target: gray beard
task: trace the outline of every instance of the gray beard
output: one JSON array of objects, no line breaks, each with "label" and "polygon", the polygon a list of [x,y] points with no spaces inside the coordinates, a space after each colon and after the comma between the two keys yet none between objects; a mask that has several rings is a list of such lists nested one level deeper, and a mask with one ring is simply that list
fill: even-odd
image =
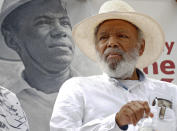
[{"label": "gray beard", "polygon": [[99,60],[98,63],[103,72],[104,72],[109,75],[108,76],[117,78],[118,79],[123,79],[121,80],[128,78],[130,78],[132,75],[136,66],[137,61],[139,57],[138,50],[139,49],[135,48],[134,49],[129,52],[130,53],[125,53],[125,51],[122,55],[122,57],[121,61],[117,62],[116,67],[117,68],[111,68],[107,62],[102,58],[101,58],[99,54],[97,52],[97,56]]}]

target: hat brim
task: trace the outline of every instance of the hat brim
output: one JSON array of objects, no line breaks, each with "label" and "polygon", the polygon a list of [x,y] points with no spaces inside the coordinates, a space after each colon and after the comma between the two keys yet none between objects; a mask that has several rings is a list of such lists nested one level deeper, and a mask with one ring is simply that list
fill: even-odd
[{"label": "hat brim", "polygon": [[84,54],[94,61],[97,61],[95,46],[95,30],[97,26],[101,23],[106,20],[113,19],[119,19],[127,21],[135,25],[142,31],[145,42],[145,48],[143,53],[138,59],[136,67],[138,68],[142,68],[146,67],[156,61],[160,56],[162,54],[165,43],[165,36],[163,31],[161,27],[154,19],[149,16],[140,13],[132,12],[108,12],[110,13],[105,13],[96,15],[85,19],[78,24],[74,26],[72,33],[73,39],[75,43]]},{"label": "hat brim", "polygon": [[[13,50],[9,48],[6,44],[4,40],[4,39],[3,35],[2,37],[1,26],[5,18],[14,10],[20,6],[32,0],[23,0],[21,1],[20,1],[14,4],[12,3],[11,2],[12,6],[10,6],[6,9],[1,12],[0,15],[0,59],[5,60],[16,61],[20,61],[20,59],[17,53]],[[13,1],[16,2],[15,0]]]}]

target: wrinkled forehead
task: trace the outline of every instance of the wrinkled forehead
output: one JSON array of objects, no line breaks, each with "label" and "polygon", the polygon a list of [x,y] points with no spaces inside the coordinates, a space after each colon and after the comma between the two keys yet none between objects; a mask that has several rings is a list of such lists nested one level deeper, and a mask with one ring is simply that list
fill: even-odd
[{"label": "wrinkled forehead", "polygon": [[[101,27],[107,24],[114,22],[117,22],[115,23],[116,25],[123,24],[125,25],[125,24],[129,26],[131,28],[133,28],[137,30],[138,31],[139,30],[137,26],[130,22],[125,20],[119,19],[109,19],[107,20],[106,20],[102,22],[96,27],[95,31],[95,35],[96,35]],[[109,27],[110,27],[110,26],[109,25]]]},{"label": "wrinkled forehead", "polygon": [[54,8],[57,7],[59,8],[57,9],[61,11],[66,10],[66,1],[62,0],[33,0],[29,1],[26,5],[25,3],[25,8],[28,8],[26,7],[31,8],[29,7],[33,8],[37,8],[35,7],[39,8],[39,9],[44,7],[52,9],[50,8]]},{"label": "wrinkled forehead", "polygon": [[19,15],[33,15],[44,14],[42,13],[47,14],[61,14],[65,15],[67,14],[65,2],[62,0],[32,0],[28,2],[17,8],[13,11],[12,10],[12,14],[15,13]]},{"label": "wrinkled forehead", "polygon": [[29,22],[38,17],[45,16],[55,17],[59,18],[64,17],[68,17],[65,3],[63,0],[32,0],[22,5],[14,10],[6,17],[4,21],[7,19],[11,24],[17,24],[17,26],[23,23]]}]

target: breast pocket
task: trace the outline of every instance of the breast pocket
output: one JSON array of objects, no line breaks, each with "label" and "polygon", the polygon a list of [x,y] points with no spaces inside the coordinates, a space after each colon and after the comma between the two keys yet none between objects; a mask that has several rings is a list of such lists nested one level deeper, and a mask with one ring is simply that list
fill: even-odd
[{"label": "breast pocket", "polygon": [[154,122],[155,129],[158,131],[176,131],[176,118],[175,113],[172,109],[168,108],[167,107],[164,114],[164,118],[162,120],[159,116],[161,109],[160,107],[156,107],[157,110],[155,111],[153,120]]}]

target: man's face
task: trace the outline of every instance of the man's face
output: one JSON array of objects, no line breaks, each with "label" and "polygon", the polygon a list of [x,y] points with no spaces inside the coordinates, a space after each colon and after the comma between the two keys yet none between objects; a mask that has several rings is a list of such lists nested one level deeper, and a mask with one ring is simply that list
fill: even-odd
[{"label": "man's face", "polygon": [[[20,42],[23,46],[24,47],[24,51],[29,55],[30,59],[41,67],[50,72],[56,72],[61,71],[67,67],[71,63],[73,56],[74,50],[74,46],[72,42],[70,21],[68,17],[67,13],[62,6],[58,1],[59,0],[34,0],[34,3],[33,1],[21,7],[21,18],[19,18],[19,25],[20,29],[17,33],[17,37]],[[23,51],[22,54],[23,56]]]},{"label": "man's face", "polygon": [[[96,49],[98,53],[99,57],[101,61],[101,65],[104,66],[103,68],[106,68],[108,75],[109,73],[114,76],[119,75],[117,77],[128,77],[132,74],[136,64],[137,59],[139,55],[138,48],[137,50],[138,44],[138,32],[136,27],[130,23],[122,20],[110,20],[103,22],[98,28],[98,30],[96,34]],[[105,67],[105,64],[107,66],[109,67]]]}]

